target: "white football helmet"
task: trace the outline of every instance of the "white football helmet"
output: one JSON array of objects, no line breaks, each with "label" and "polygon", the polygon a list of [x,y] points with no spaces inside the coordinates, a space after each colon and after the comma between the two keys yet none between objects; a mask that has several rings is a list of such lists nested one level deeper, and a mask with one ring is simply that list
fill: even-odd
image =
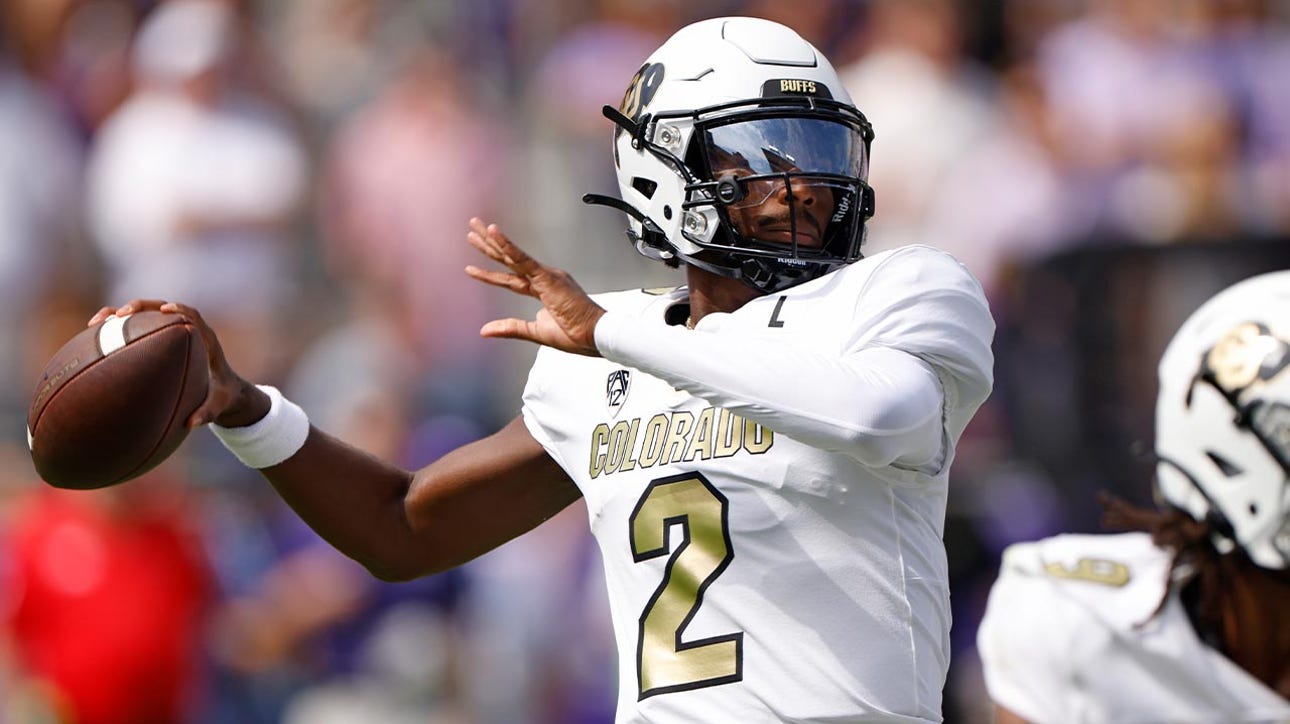
[{"label": "white football helmet", "polygon": [[1188,318],[1169,343],[1159,366],[1159,392],[1156,411],[1157,492],[1165,501],[1212,525],[1220,551],[1227,552],[1239,545],[1261,568],[1284,569],[1290,567],[1290,389],[1290,270],[1260,275],[1235,284],[1210,299]]},{"label": "white football helmet", "polygon": [[[770,293],[812,279],[860,258],[865,222],[873,213],[874,195],[867,183],[869,150],[873,135],[869,121],[856,109],[831,64],[817,49],[786,26],[765,20],[739,17],[705,20],[682,28],[649,57],[634,77],[618,110],[606,106],[605,115],[615,122],[614,157],[622,200],[588,194],[584,201],[612,206],[630,214],[628,234],[643,255],[673,263],[679,259]],[[748,222],[749,212],[777,193],[782,195],[782,215]],[[741,224],[732,222],[732,214],[743,214]]]}]

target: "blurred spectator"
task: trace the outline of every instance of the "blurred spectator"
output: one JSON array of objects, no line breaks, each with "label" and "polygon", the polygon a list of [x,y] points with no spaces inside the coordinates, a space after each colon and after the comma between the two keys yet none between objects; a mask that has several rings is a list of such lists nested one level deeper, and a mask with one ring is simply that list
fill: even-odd
[{"label": "blurred spectator", "polygon": [[1221,234],[1232,230],[1233,188],[1230,175],[1235,159],[1233,118],[1212,69],[1199,62],[1180,27],[1179,6],[1166,0],[1145,0],[1130,3],[1094,0],[1087,14],[1057,28],[1040,43],[1037,52],[1038,70],[1052,107],[1062,156],[1073,171],[1069,183],[1093,229],[1144,241],[1169,241],[1202,234]]},{"label": "blurred spectator", "polygon": [[598,551],[587,532],[585,504],[580,500],[538,528],[466,565],[472,583],[461,609],[466,629],[467,663],[465,687],[472,714],[480,724],[588,724],[613,721],[617,689],[615,648]]},{"label": "blurred spectator", "polygon": [[176,723],[192,720],[204,693],[200,667],[201,634],[210,588],[208,570],[198,542],[193,512],[163,471],[125,485],[92,493],[34,490],[16,505],[5,531],[4,632],[24,682],[25,706],[43,709],[63,721],[94,724]]},{"label": "blurred spectator", "polygon": [[924,211],[921,241],[950,251],[974,273],[985,288],[997,315],[1006,297],[1000,288],[1010,268],[1047,256],[1080,235],[1072,217],[1071,202],[1063,185],[1062,169],[1056,165],[1055,130],[1047,100],[1031,66],[1020,64],[1005,70],[996,88],[993,113],[983,134],[942,170],[942,179]]},{"label": "blurred spectator", "polygon": [[822,51],[825,57],[841,59],[854,41],[855,31],[853,22],[861,11],[861,4],[842,0],[801,0],[791,3],[786,3],[779,0],[743,0],[730,14],[763,18],[789,26]]},{"label": "blurred spectator", "polygon": [[[459,691],[458,628],[454,620],[467,578],[460,569],[402,584],[382,583],[317,537],[300,519],[285,511],[279,527],[291,531],[297,546],[269,575],[272,579],[308,561],[316,585],[278,587],[278,594],[288,605],[269,608],[297,612],[296,618],[315,623],[302,643],[309,644],[325,665],[290,699],[281,719],[289,724],[357,724],[368,722],[459,722],[463,709]],[[451,449],[483,436],[476,422],[450,415],[436,416],[414,426],[415,403],[406,397],[407,371],[390,368],[402,359],[384,315],[363,315],[318,339],[305,350],[289,381],[289,391],[306,406],[315,425],[385,459],[402,460],[409,469],[421,468]],[[346,608],[321,607],[333,615],[317,617],[318,601],[336,601],[339,594],[352,602]],[[281,629],[266,620],[259,628],[268,633]]]},{"label": "blurred spectator", "polygon": [[34,75],[43,77],[58,56],[63,24],[76,5],[78,0],[10,0],[0,5],[0,28],[6,29],[6,40],[15,56],[19,58],[24,69]]},{"label": "blurred spectator", "polygon": [[283,503],[247,490],[208,491],[205,500],[206,541],[220,585],[221,602],[213,611],[207,644],[214,677],[212,702],[200,721],[210,724],[278,724],[292,698],[327,673],[334,664],[320,644],[328,631],[354,616],[362,604],[369,578],[357,565],[336,553],[306,529]]},{"label": "blurred spectator", "polygon": [[1214,70],[1233,105],[1233,127],[1228,128],[1232,140],[1241,142],[1239,192],[1231,200],[1238,208],[1249,228],[1257,232],[1270,234],[1290,232],[1290,90],[1283,80],[1290,72],[1290,30],[1286,26],[1283,6],[1279,23],[1272,9],[1280,4],[1258,0],[1229,0],[1221,3],[1202,3],[1198,4],[1202,65]]},{"label": "blurred spectator", "polygon": [[382,3],[369,0],[294,0],[274,4],[277,43],[287,82],[294,96],[326,130],[332,130],[338,121],[354,111],[369,98],[393,69],[391,55],[393,50],[382,34]]},{"label": "blurred spectator", "polygon": [[[460,267],[477,259],[462,238],[470,215],[498,218],[539,255],[562,259],[591,290],[681,283],[680,276],[629,251],[623,216],[578,203],[583,192],[616,193],[603,105],[618,105],[629,79],[660,39],[691,19],[744,12],[784,21],[833,54],[863,55],[845,71],[854,99],[876,124],[873,169],[878,208],[867,251],[918,241],[949,249],[984,282],[1000,321],[996,392],[964,439],[946,531],[954,568],[955,650],[946,721],[984,721],[970,640],[1000,544],[1090,522],[1066,501],[1073,459],[1083,486],[1088,451],[1125,420],[1089,395],[1117,374],[1107,365],[1083,369],[1072,340],[1113,318],[1099,345],[1151,341],[1157,312],[1187,305],[1186,290],[1220,274],[1230,250],[1147,295],[1156,273],[1138,267],[1103,288],[1105,269],[1079,267],[1081,297],[1043,260],[1065,244],[1176,243],[1207,236],[1230,246],[1249,234],[1280,241],[1290,230],[1290,22],[1283,3],[1254,0],[1172,3],[1167,0],[871,0],[699,0],[428,3],[415,0],[6,0],[0,8],[0,159],[0,335],[17,342],[0,347],[0,517],[53,509],[26,490],[30,466],[20,430],[32,376],[98,303],[140,296],[179,296],[209,311],[239,366],[285,380],[318,423],[390,448],[414,465],[426,463],[444,443],[478,435],[512,410],[532,348],[479,342],[477,328],[515,303],[466,280]],[[609,721],[612,655],[603,605],[594,556],[573,513],[465,569],[461,579],[411,587],[374,582],[317,540],[266,490],[203,434],[184,447],[218,584],[214,706],[195,719],[212,724],[465,718],[472,721]],[[48,684],[0,690],[9,719],[66,715]],[[271,70],[248,44],[264,31],[307,126],[289,127]],[[969,56],[968,30],[1001,40],[986,68]],[[1134,378],[1112,391],[1119,406],[1150,396],[1150,382]],[[1091,431],[1074,412],[1094,403],[1106,414]],[[323,167],[323,194],[310,196],[309,163]],[[338,288],[296,293],[324,271]],[[263,328],[300,322],[275,338]],[[52,495],[60,508],[86,500]],[[87,224],[94,248],[77,234]]]},{"label": "blurred spectator", "polygon": [[95,142],[88,179],[90,225],[109,268],[109,298],[117,303],[133,298],[170,298],[203,306],[226,337],[230,355],[261,371],[270,365],[275,346],[241,344],[243,338],[267,339],[275,314],[289,295],[287,232],[301,201],[305,184],[305,160],[294,136],[271,109],[245,94],[232,81],[229,64],[239,51],[239,27],[231,9],[219,0],[170,0],[146,18],[135,43],[133,61],[140,86],[104,126]]},{"label": "blurred spectator", "polygon": [[30,358],[20,340],[26,339],[34,310],[61,284],[70,287],[79,281],[75,272],[83,268],[75,259],[80,231],[81,171],[81,150],[67,123],[42,87],[31,83],[5,56],[0,46],[0,336],[9,342],[0,345],[0,444],[23,445],[23,421],[32,386],[46,358]]},{"label": "blurred spectator", "polygon": [[511,197],[525,201],[511,212],[521,214],[514,225],[515,235],[541,257],[566,259],[565,265],[590,291],[682,284],[681,275],[634,253],[625,234],[627,218],[605,208],[587,208],[579,199],[588,192],[618,196],[610,142],[614,126],[602,114],[602,106],[618,107],[634,74],[658,44],[684,22],[679,4],[674,0],[640,3],[623,0],[595,0],[585,17],[554,39],[538,62],[523,104],[536,123],[525,124],[523,171],[510,186]]},{"label": "blurred spectator", "polygon": [[852,97],[873,124],[876,133],[870,176],[877,198],[877,212],[868,230],[868,253],[913,243],[945,246],[947,239],[931,238],[925,226],[931,207],[946,190],[949,172],[980,144],[994,121],[988,101],[989,77],[963,55],[961,10],[953,0],[876,0],[869,8],[863,57],[839,71]]},{"label": "blurred spectator", "polygon": [[475,253],[463,239],[471,215],[492,217],[504,199],[502,184],[509,174],[510,154],[509,131],[477,103],[469,70],[448,57],[426,48],[375,101],[346,124],[329,151],[321,207],[327,269],[351,292],[358,311],[380,315],[398,331],[389,338],[402,346],[390,353],[403,355],[420,380],[437,385],[424,393],[436,406],[466,412],[489,408],[493,361],[478,332],[498,297],[463,273],[464,266],[475,261]]},{"label": "blurred spectator", "polygon": [[88,140],[98,128],[129,96],[132,86],[130,67],[130,42],[138,24],[139,5],[125,0],[81,0],[68,4],[65,20],[58,26],[57,44],[50,48],[50,54],[35,71],[58,95],[82,135]]}]

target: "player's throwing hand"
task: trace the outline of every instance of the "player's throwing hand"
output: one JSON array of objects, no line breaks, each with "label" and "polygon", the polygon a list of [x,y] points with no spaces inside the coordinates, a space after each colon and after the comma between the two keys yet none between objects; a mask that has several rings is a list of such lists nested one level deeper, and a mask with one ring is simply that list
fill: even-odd
[{"label": "player's throwing hand", "polygon": [[485,224],[480,218],[472,218],[467,238],[471,245],[493,260],[508,267],[509,272],[489,271],[469,264],[465,270],[468,275],[483,282],[538,299],[543,305],[532,322],[511,318],[491,321],[481,328],[480,336],[523,339],[567,352],[591,356],[600,356],[595,344],[594,327],[606,311],[594,302],[568,273],[563,270],[542,264],[510,241],[495,224]]}]

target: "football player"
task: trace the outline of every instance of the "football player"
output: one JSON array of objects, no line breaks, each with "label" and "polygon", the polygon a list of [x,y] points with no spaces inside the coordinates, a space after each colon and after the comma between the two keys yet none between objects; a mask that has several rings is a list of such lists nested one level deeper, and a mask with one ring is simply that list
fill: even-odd
[{"label": "football player", "polygon": [[[642,254],[685,270],[687,286],[666,292],[627,291],[588,297],[566,273],[531,258],[494,226],[472,219],[467,240],[502,268],[468,268],[480,280],[542,301],[536,319],[490,321],[482,335],[528,339],[543,345],[529,376],[521,414],[503,430],[411,473],[369,457],[309,426],[302,412],[271,388],[252,386],[231,371],[210,328],[202,327],[211,351],[212,391],[191,422],[215,422],[217,435],[246,463],[260,469],[285,499],[324,537],[386,579],[406,579],[461,564],[533,528],[582,496],[603,555],[621,666],[618,719],[625,722],[939,721],[949,654],[950,612],[943,530],[949,470],[961,432],[991,390],[993,322],[979,284],[949,254],[916,246],[862,258],[861,243],[874,198],[866,182],[872,132],[826,58],[789,28],[763,20],[723,17],[681,29],[641,66],[618,109],[605,108],[615,126],[614,151],[622,198],[587,197],[629,214],[629,236]],[[98,316],[158,307],[201,319],[194,309],[137,301]]]},{"label": "football player", "polygon": [[1290,272],[1274,272],[1240,282],[1207,301],[1177,331],[1160,361],[1156,421],[1157,489],[1161,510],[1137,509],[1122,501],[1108,500],[1106,523],[1136,532],[1100,535],[1065,535],[1008,547],[977,637],[987,686],[1001,723],[1274,722],[1290,720],[1290,404]]}]

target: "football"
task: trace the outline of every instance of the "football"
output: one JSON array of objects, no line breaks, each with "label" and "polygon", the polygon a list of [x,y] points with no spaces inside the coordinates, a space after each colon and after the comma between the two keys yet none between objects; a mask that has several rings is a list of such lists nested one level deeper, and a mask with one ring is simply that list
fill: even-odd
[{"label": "football", "polygon": [[188,434],[187,419],[205,399],[209,382],[205,346],[196,327],[179,314],[144,311],[122,317],[112,317],[77,334],[60,349],[47,364],[33,394],[27,420],[28,442],[35,469],[43,480],[54,487],[80,490],[107,487],[135,478],[160,464],[178,448]]}]

